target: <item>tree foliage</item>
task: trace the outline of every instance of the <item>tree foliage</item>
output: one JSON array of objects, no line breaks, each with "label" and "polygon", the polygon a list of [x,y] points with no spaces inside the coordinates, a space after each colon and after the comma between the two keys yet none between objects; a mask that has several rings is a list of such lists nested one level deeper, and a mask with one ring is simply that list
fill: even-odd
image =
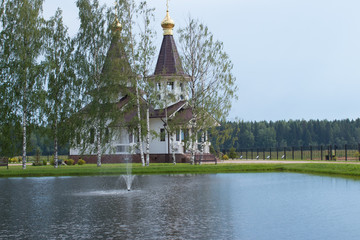
[{"label": "tree foliage", "polygon": [[[213,35],[209,30],[207,26],[190,17],[185,27],[178,30],[181,47],[182,61],[184,70],[189,76],[190,97],[189,102],[192,110],[193,116],[191,127],[194,134],[192,136],[194,145],[197,137],[196,133],[202,130],[206,130],[211,126],[217,125],[217,122],[225,119],[231,107],[232,100],[237,97],[237,88],[235,84],[236,80],[232,73],[233,65],[228,55],[224,50],[223,44],[220,40],[215,40]],[[198,146],[192,146],[192,161],[194,161],[194,150]]]},{"label": "tree foliage", "polygon": [[[217,151],[229,151],[232,146],[237,150],[248,148],[258,148],[304,146],[313,146],[333,144],[340,146],[347,144],[358,144],[360,141],[360,119],[352,120],[347,119],[343,120],[336,120],[332,121],[324,120],[311,120],[307,121],[303,120],[275,121],[246,122],[242,121],[234,122],[222,122],[220,127],[218,127],[216,134],[211,134],[211,141]],[[219,135],[217,133],[223,133]]]},{"label": "tree foliage", "polygon": [[54,166],[57,168],[58,144],[66,144],[70,141],[71,131],[67,119],[79,109],[79,85],[74,71],[73,50],[73,44],[67,32],[67,27],[63,25],[62,12],[59,8],[53,17],[47,22],[47,39],[45,47],[44,61],[47,89],[46,105],[45,110],[47,117],[47,123],[51,126],[54,145]]},{"label": "tree foliage", "polygon": [[[2,52],[1,50],[2,78],[1,89],[5,91],[5,95],[7,99],[5,103],[7,108],[5,112],[10,112],[15,115],[17,119],[21,116],[22,133],[23,141],[22,145],[23,149],[23,168],[26,168],[27,126],[32,122],[41,120],[38,109],[43,105],[43,101],[45,97],[45,92],[43,89],[43,67],[40,63],[39,58],[43,50],[44,34],[44,20],[42,17],[42,8],[43,0],[16,0],[2,2],[1,16],[2,24],[1,38]],[[12,121],[12,126],[16,126],[16,122]],[[15,119],[12,115],[11,119]]]}]

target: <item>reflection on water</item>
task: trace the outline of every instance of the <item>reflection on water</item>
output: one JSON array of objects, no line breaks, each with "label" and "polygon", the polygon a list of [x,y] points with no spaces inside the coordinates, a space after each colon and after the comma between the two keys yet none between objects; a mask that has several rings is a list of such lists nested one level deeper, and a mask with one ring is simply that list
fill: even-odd
[{"label": "reflection on water", "polygon": [[242,174],[190,175],[154,176],[138,176],[133,185],[133,191],[128,192],[124,183],[117,177],[28,178],[0,179],[0,239],[93,239],[97,238],[116,239],[324,239],[358,239],[360,231],[356,224],[360,213],[360,182],[346,179],[286,173],[248,173]]}]

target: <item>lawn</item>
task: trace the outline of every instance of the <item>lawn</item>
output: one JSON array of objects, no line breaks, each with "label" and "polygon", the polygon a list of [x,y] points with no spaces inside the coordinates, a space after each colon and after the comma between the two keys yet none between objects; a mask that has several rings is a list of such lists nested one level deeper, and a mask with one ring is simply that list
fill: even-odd
[{"label": "lawn", "polygon": [[[318,174],[336,175],[346,177],[360,177],[360,165],[356,164],[302,163],[285,164],[273,162],[275,163],[257,164],[259,163],[240,164],[222,163],[217,165],[209,164],[198,165],[180,164],[175,165],[171,164],[152,164],[148,167],[142,167],[141,164],[132,164],[132,170],[133,174],[141,175],[152,174],[199,174],[222,173],[260,172],[294,172]],[[31,177],[54,176],[82,176],[105,175],[120,175],[126,173],[126,164],[104,164],[100,167],[98,167],[94,164],[87,164],[81,166],[77,165],[71,166],[61,166],[55,170],[53,166],[27,166],[27,170],[23,170],[21,166],[10,165],[8,170],[4,167],[0,167],[0,177]]]}]

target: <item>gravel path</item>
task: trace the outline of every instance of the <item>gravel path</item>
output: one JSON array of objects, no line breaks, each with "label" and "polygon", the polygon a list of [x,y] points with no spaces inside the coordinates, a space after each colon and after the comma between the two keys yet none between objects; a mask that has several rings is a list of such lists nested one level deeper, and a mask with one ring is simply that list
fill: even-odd
[{"label": "gravel path", "polygon": [[308,163],[315,163],[334,164],[360,164],[360,162],[346,161],[311,161],[289,160],[221,160],[217,163],[221,164],[224,163],[224,164],[229,163],[239,163],[244,164],[248,163],[275,164],[281,164]]}]

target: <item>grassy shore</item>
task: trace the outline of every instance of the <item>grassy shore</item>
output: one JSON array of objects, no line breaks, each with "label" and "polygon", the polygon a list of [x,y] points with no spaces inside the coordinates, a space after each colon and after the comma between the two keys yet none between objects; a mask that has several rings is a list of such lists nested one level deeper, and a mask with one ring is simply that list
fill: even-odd
[{"label": "grassy shore", "polygon": [[[214,165],[207,164],[194,166],[187,164],[179,164],[175,165],[169,164],[152,164],[148,167],[143,167],[139,164],[132,164],[132,170],[133,174],[141,175],[152,174],[199,174],[222,173],[262,172],[293,172],[317,174],[336,175],[336,176],[347,177],[360,178],[360,165],[356,164],[340,164],[306,163],[282,164],[274,162],[274,163],[259,164],[255,163],[247,164],[230,164],[230,163]],[[87,164],[80,166],[60,166],[57,170],[52,166],[27,166],[27,170],[23,170],[21,166],[14,166],[10,165],[8,170],[4,167],[0,167],[0,177],[33,177],[56,176],[83,176],[106,175],[120,175],[126,173],[126,166],[123,164],[104,164],[99,168],[94,164]]]}]

